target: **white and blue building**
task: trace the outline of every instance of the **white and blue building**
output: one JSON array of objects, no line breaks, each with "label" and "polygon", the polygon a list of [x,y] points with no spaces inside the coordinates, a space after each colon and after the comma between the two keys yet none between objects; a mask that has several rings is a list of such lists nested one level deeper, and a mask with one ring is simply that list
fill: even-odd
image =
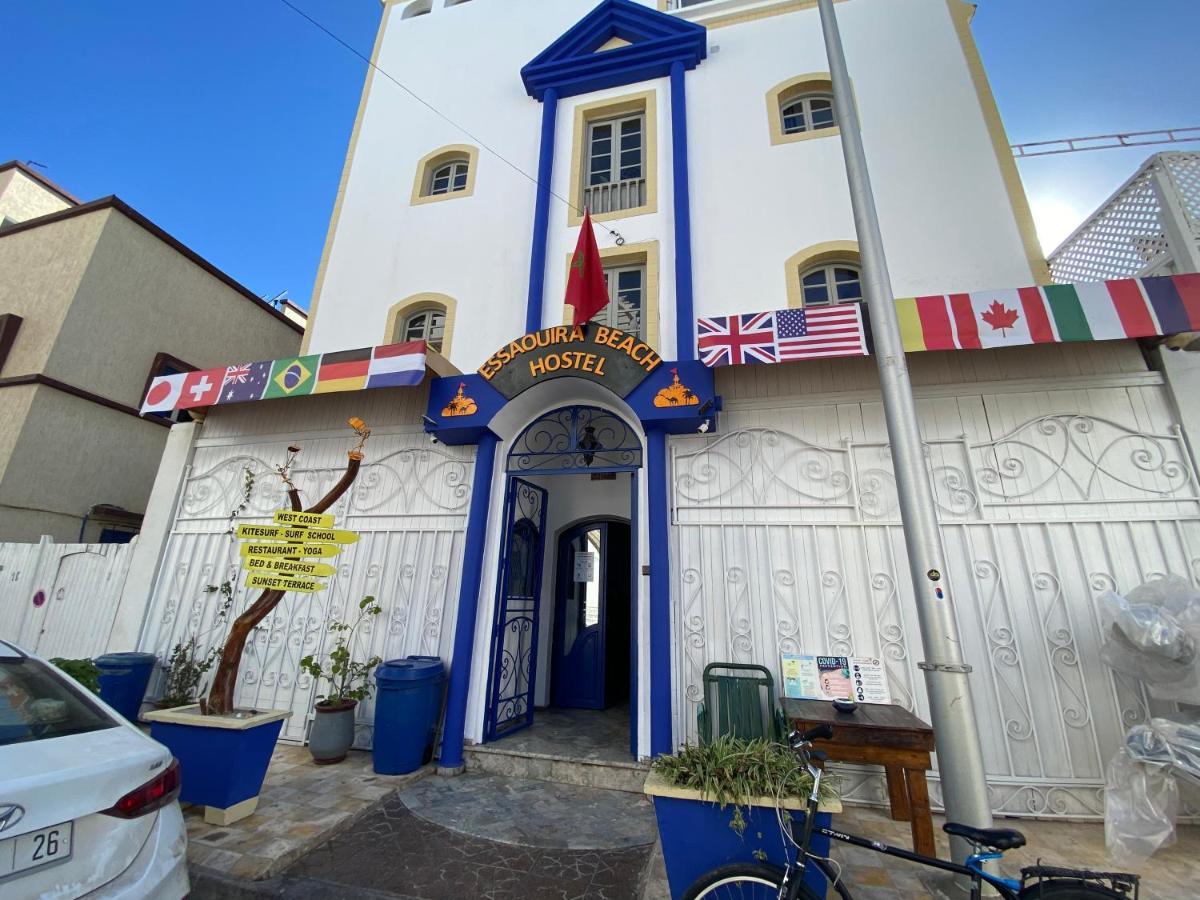
[{"label": "white and blue building", "polygon": [[[337,510],[339,525],[363,534],[324,593],[289,596],[256,638],[243,668],[245,702],[295,708],[285,739],[303,740],[314,687],[293,663],[325,645],[325,621],[368,592],[385,606],[361,654],[437,653],[451,670],[441,756],[444,767],[461,765],[464,746],[503,741],[551,707],[628,710],[629,758],[649,758],[694,737],[703,666],[716,661],[762,663],[778,677],[781,653],[858,654],[883,659],[894,700],[927,717],[920,646],[873,359],[856,357],[708,369],[696,360],[696,318],[861,301],[857,246],[818,12],[811,0],[386,0],[310,308],[305,354],[421,339],[439,354],[421,386],[294,398],[213,409],[204,422],[175,426],[144,530],[144,562],[130,574],[127,633],[160,650],[189,631],[218,634],[201,587],[227,563],[221,530],[246,466],[262,475],[246,516],[267,516],[279,498],[268,474],[288,443],[304,445],[298,483],[314,491],[341,467],[343,418],[359,414],[375,428],[360,482]],[[1104,764],[1126,726],[1152,706],[1141,688],[1115,680],[1099,662],[1095,595],[1164,570],[1200,574],[1200,492],[1171,386],[1134,341],[912,354],[909,360],[947,548],[947,575],[966,645],[996,811],[1098,816]],[[970,30],[972,6],[959,0],[842,0],[837,7],[897,297],[1044,284],[1049,279],[1014,163]],[[586,337],[574,333],[562,297],[584,207],[591,210],[612,299]],[[883,799],[880,773],[862,769],[846,780],[850,799]],[[370,744],[371,704],[362,705],[359,741]]]}]

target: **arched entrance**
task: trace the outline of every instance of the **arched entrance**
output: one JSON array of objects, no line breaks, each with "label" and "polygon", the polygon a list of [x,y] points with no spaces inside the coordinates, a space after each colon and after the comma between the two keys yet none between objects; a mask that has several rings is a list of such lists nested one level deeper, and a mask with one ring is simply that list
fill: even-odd
[{"label": "arched entrance", "polygon": [[[623,714],[636,682],[636,577],[636,500],[643,450],[641,435],[624,418],[597,405],[572,405],[558,408],[534,418],[512,441],[506,460],[507,483],[491,644],[484,738],[491,742],[532,725],[536,708],[549,706],[572,710],[610,710],[609,717]],[[636,713],[628,713],[631,752],[636,755]]]}]

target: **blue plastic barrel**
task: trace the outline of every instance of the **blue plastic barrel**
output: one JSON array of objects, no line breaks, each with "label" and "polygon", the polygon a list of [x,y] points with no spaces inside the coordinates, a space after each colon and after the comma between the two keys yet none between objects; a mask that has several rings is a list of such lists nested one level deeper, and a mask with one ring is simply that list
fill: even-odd
[{"label": "blue plastic barrel", "polygon": [[375,670],[377,689],[373,743],[373,757],[374,771],[379,774],[404,774],[417,770],[427,759],[427,751],[431,746],[441,708],[445,669],[439,658],[411,656],[382,663]]},{"label": "blue plastic barrel", "polygon": [[99,670],[99,692],[101,699],[130,721],[136,723],[140,709],[156,659],[153,654],[138,652],[120,652],[102,655],[93,661]]}]

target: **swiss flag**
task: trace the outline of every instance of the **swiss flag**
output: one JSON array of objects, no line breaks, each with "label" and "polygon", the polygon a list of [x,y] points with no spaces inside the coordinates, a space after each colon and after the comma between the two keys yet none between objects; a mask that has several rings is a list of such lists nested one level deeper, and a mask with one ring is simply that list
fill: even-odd
[{"label": "swiss flag", "polygon": [[571,260],[565,299],[565,303],[574,309],[573,324],[582,324],[592,319],[609,301],[609,292],[604,278],[601,261],[590,218],[590,212],[585,211],[577,245]]},{"label": "swiss flag", "polygon": [[225,370],[220,368],[187,373],[177,407],[183,409],[214,405],[217,400],[222,386]]}]

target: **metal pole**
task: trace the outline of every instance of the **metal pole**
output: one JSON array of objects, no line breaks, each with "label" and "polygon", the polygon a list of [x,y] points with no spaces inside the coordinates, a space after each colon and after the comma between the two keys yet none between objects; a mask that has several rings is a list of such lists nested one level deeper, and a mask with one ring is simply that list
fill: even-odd
[{"label": "metal pole", "polygon": [[[926,661],[918,664],[925,674],[947,820],[988,828],[992,821],[981,748],[968,681],[969,666],[964,664],[945,570],[944,553],[896,312],[878,219],[833,0],[818,0],[861,258],[864,294],[869,310],[888,433],[894,465],[900,511]],[[971,851],[965,841],[952,839],[952,857],[961,862]]]}]

